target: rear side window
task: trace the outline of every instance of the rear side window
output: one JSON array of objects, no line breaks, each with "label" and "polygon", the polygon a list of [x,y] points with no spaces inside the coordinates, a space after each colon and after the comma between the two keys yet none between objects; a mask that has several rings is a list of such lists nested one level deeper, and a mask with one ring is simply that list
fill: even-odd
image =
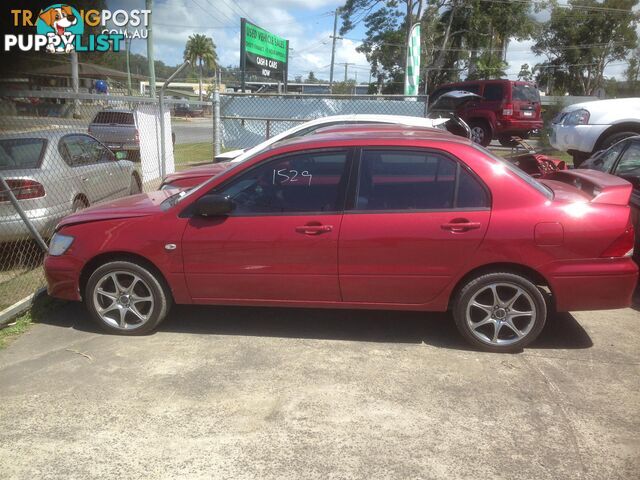
[{"label": "rear side window", "polygon": [[46,139],[26,138],[8,139],[0,140],[0,170],[25,169],[34,169],[40,167],[46,144]]},{"label": "rear side window", "polygon": [[128,112],[102,111],[97,114],[92,123],[97,124],[104,124],[131,125],[135,125],[134,118],[133,114]]},{"label": "rear side window", "polygon": [[383,211],[442,210],[457,208],[484,208],[489,206],[488,196],[482,185],[469,173],[456,162],[443,155],[432,152],[377,150],[366,150],[363,155],[359,175],[355,206],[355,210]]},{"label": "rear side window", "polygon": [[518,101],[540,102],[540,98],[539,93],[536,87],[532,85],[524,84],[513,84],[512,89],[512,99]]},{"label": "rear side window", "polygon": [[463,85],[458,88],[458,90],[466,91],[477,94],[480,94],[480,85],[478,84],[466,84],[468,85]]},{"label": "rear side window", "polygon": [[504,89],[502,84],[486,84],[484,88],[483,96],[485,100],[490,101],[502,101],[504,94]]}]

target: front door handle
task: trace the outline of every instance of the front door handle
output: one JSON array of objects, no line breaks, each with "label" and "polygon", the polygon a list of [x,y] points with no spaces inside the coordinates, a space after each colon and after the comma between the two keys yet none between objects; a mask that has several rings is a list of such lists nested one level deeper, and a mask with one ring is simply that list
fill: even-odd
[{"label": "front door handle", "polygon": [[318,235],[324,233],[331,232],[334,226],[330,225],[305,225],[303,226],[299,226],[295,228],[295,232],[302,233],[308,235]]},{"label": "front door handle", "polygon": [[480,228],[481,224],[477,222],[471,222],[465,219],[464,220],[452,221],[448,223],[442,224],[441,227],[444,230],[448,230],[452,232],[458,233]]}]

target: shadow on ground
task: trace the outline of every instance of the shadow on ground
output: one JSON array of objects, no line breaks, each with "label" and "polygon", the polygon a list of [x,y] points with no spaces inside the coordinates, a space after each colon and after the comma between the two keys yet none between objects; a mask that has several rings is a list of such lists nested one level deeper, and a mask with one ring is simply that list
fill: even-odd
[{"label": "shadow on ground", "polygon": [[[450,315],[445,313],[402,312],[388,311],[347,310],[246,307],[174,306],[167,320],[159,327],[158,331],[206,335],[230,335],[377,342],[427,344],[438,347],[466,350],[470,349],[458,333]],[[541,335],[529,348],[552,349],[585,349],[593,345],[590,337],[570,313],[562,313],[549,318]],[[61,303],[58,308],[49,308],[35,318],[37,322],[91,332],[101,332],[92,322],[81,303]]]}]

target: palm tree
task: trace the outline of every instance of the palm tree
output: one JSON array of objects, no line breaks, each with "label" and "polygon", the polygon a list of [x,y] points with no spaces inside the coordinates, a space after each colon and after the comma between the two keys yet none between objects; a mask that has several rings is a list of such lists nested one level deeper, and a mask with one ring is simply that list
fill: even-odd
[{"label": "palm tree", "polygon": [[184,54],[184,59],[192,62],[192,64],[198,64],[199,70],[199,100],[202,101],[203,83],[203,65],[205,65],[209,68],[217,68],[217,60],[216,47],[213,41],[213,39],[203,34],[194,34],[189,37],[186,44]]}]

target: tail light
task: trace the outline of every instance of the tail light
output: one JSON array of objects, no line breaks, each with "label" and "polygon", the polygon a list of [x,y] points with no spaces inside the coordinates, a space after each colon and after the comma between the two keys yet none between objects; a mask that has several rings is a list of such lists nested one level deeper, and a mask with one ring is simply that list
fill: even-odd
[{"label": "tail light", "polygon": [[[13,193],[17,200],[22,200],[38,198],[45,196],[44,186],[40,183],[32,180],[22,179],[7,179],[6,182],[9,188]],[[0,201],[9,201],[9,197],[8,192],[1,190],[0,193]]]},{"label": "tail light", "polygon": [[509,117],[513,116],[513,105],[509,103],[503,106],[502,113],[502,117]]},{"label": "tail light", "polygon": [[601,257],[630,257],[633,255],[635,236],[633,224],[629,223],[624,233],[617,238],[602,254]]}]

